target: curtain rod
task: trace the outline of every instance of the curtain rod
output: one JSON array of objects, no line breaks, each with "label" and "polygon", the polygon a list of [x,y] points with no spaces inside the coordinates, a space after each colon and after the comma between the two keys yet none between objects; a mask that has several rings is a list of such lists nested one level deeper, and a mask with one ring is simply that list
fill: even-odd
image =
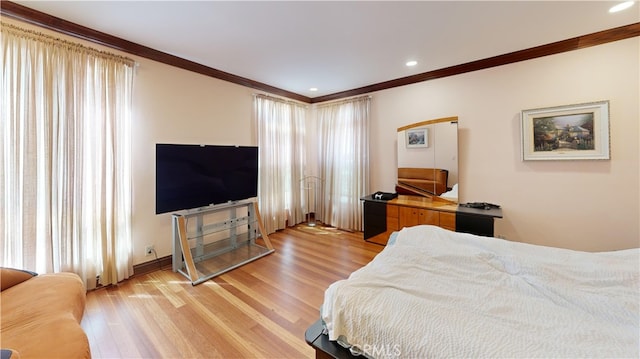
[{"label": "curtain rod", "polygon": [[269,99],[280,102],[298,105],[303,107],[308,108],[308,104],[294,100],[284,98],[267,94],[261,93],[254,93],[253,96],[255,97],[259,97]]},{"label": "curtain rod", "polygon": [[374,97],[371,95],[366,95],[362,96],[358,96],[329,102],[324,102],[320,104],[318,104],[318,108],[329,106],[338,105],[353,102],[367,99],[371,99]]},{"label": "curtain rod", "polygon": [[[335,101],[325,102],[315,105],[319,108],[327,106],[337,105],[357,101],[365,99],[371,99],[374,97],[370,95],[365,95],[363,96],[357,96],[349,98],[341,99]],[[284,103],[291,103],[299,105],[308,108],[309,104],[297,101],[268,94],[262,93],[254,93],[253,96],[256,97],[260,97],[270,99]]]},{"label": "curtain rod", "polygon": [[134,67],[137,63],[132,59],[124,56],[101,50],[52,36],[45,33],[20,27],[18,26],[0,21],[0,25],[3,32],[12,33],[18,36],[36,41],[45,42],[57,46],[61,46],[74,51],[79,51],[86,52],[99,57],[108,58],[119,61],[128,66]]}]

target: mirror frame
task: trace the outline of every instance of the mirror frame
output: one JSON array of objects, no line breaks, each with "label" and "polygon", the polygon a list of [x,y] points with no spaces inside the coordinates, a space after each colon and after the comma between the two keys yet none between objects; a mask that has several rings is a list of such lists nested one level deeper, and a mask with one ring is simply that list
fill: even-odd
[{"label": "mirror frame", "polygon": [[[458,135],[457,127],[458,117],[454,116],[455,117],[449,117],[423,121],[407,125],[397,128],[398,141],[400,139],[400,135],[406,136],[406,130],[422,128],[431,128],[427,127],[436,124],[448,122],[451,123],[456,123],[456,172],[455,176],[458,178],[457,183],[459,189],[459,178]],[[413,187],[408,190],[415,192],[415,195],[431,198],[433,200],[441,201],[449,203],[458,203],[458,199],[448,198],[444,198],[436,195],[435,184],[434,185],[434,189],[431,193],[425,190],[421,191]],[[402,168],[404,167],[399,167],[400,163],[399,158],[401,149],[400,148],[400,141],[397,144],[396,169]],[[407,187],[403,187],[398,180],[398,171],[396,171],[396,191],[400,188],[408,189]],[[435,136],[435,132],[426,136],[424,146],[415,146],[418,147],[425,147],[429,146],[429,141],[428,137]],[[433,162],[435,167],[436,162],[435,149],[434,150],[434,157]],[[436,146],[435,142],[432,146]],[[447,182],[447,190],[449,190]]]}]

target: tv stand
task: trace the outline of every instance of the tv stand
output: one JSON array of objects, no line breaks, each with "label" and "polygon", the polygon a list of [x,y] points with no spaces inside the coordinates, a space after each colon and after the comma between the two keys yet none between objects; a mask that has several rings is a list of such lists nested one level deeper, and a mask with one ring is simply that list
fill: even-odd
[{"label": "tv stand", "polygon": [[[183,213],[172,214],[173,242],[172,266],[174,272],[179,272],[188,278],[195,285],[274,252],[272,245],[264,230],[256,201],[250,200],[246,200],[222,204]],[[260,245],[255,241],[260,238],[265,245]]]}]

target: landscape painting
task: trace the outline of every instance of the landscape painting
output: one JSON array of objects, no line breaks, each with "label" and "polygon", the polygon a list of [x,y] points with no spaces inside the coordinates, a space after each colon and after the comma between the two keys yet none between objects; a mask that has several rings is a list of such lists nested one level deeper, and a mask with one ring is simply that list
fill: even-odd
[{"label": "landscape painting", "polygon": [[529,160],[582,159],[609,159],[609,147],[608,102],[602,102],[522,111],[522,128],[523,160]]},{"label": "landscape painting", "polygon": [[584,113],[547,117],[533,118],[534,136],[534,151],[551,151],[592,150],[595,148],[593,135],[594,113]]},{"label": "landscape painting", "polygon": [[406,148],[424,147],[428,147],[428,132],[426,128],[421,128],[419,129],[410,129],[406,130]]}]

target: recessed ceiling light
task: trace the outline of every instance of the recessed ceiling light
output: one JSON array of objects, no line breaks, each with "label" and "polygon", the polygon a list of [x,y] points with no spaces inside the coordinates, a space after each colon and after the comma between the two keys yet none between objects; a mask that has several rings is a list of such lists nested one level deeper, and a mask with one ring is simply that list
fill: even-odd
[{"label": "recessed ceiling light", "polygon": [[406,66],[410,67],[415,66],[417,65],[417,61],[413,60],[411,61],[406,62]]},{"label": "recessed ceiling light", "polygon": [[312,92],[318,91],[318,88],[314,87],[312,87],[308,90]]},{"label": "recessed ceiling light", "polygon": [[611,13],[622,11],[631,7],[634,3],[634,1],[627,1],[616,5],[610,8],[609,11]]}]

